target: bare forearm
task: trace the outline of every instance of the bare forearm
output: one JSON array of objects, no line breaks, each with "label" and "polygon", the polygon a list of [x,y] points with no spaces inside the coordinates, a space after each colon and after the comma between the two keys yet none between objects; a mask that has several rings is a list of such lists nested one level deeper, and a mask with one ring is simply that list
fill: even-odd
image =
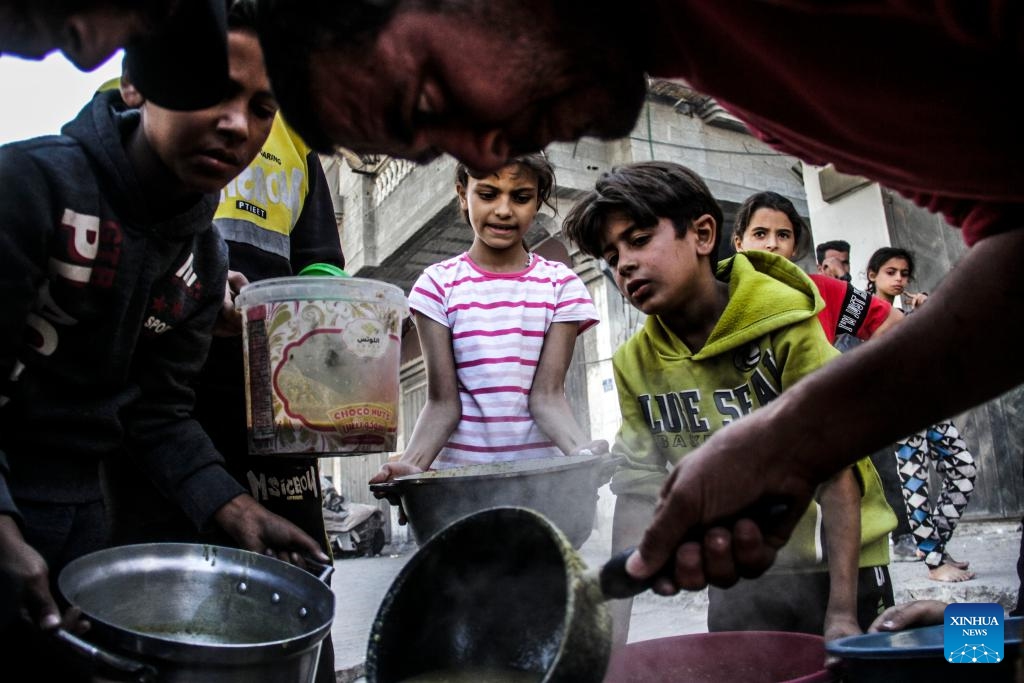
[{"label": "bare forearm", "polygon": [[419,467],[423,470],[429,469],[439,452],[458,425],[461,415],[461,404],[456,404],[452,401],[436,401],[428,400],[421,412],[409,440],[408,445],[401,458],[402,461]]},{"label": "bare forearm", "polygon": [[578,328],[577,323],[552,323],[546,334],[529,395],[529,408],[531,415],[541,430],[567,455],[586,443],[588,439],[574,417],[565,395],[565,379],[571,361]]},{"label": "bare forearm", "polygon": [[423,470],[428,469],[462,418],[462,409],[457,372],[455,365],[450,329],[422,314],[414,313],[416,326],[425,362],[427,381],[427,401],[421,411],[402,457],[402,462],[416,466]]},{"label": "bare forearm", "polygon": [[[1015,275],[1024,241],[1024,229],[988,238],[974,246],[931,297],[931,302],[878,339],[854,349],[792,387],[762,412],[772,425],[784,425],[788,438],[775,441],[775,446],[797,460],[821,480],[853,462],[864,453],[871,452],[902,437],[994,397],[1024,381],[1024,367],[1005,361],[1015,353],[1016,336],[1005,323],[1024,315],[1024,281]],[[928,395],[927,401],[906,401],[895,411],[879,411],[875,399],[880,395],[901,395],[911,387]],[[845,435],[838,443],[830,437],[838,432]],[[941,380],[933,373],[938,366],[942,368]]]},{"label": "bare forearm", "polygon": [[847,468],[821,487],[820,495],[824,530],[828,557],[828,568],[830,581],[829,612],[856,616],[857,579],[860,543],[860,491],[853,473]]},{"label": "bare forearm", "polygon": [[531,394],[529,406],[531,414],[541,431],[567,455],[572,453],[575,449],[586,443],[589,439],[577,422],[567,401],[564,396],[552,396]]}]

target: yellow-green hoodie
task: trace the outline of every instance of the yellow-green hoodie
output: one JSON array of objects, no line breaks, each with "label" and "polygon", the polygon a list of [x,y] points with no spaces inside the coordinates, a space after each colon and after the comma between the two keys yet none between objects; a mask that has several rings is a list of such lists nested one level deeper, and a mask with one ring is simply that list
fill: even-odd
[{"label": "yellow-green hoodie", "polygon": [[[753,251],[739,254],[718,264],[717,278],[729,284],[729,302],[702,349],[695,354],[655,315],[614,354],[613,365],[623,422],[612,451],[627,458],[612,480],[612,491],[618,495],[628,494],[656,498],[668,470],[720,428],[769,402],[794,383],[840,354],[827,341],[815,314],[825,305],[810,279],[790,261],[767,252]],[[866,457],[854,466],[862,487],[860,567],[889,564],[887,533],[895,527],[896,520],[883,495],[878,473]],[[826,558],[819,505],[812,501],[772,571],[824,570]]]}]

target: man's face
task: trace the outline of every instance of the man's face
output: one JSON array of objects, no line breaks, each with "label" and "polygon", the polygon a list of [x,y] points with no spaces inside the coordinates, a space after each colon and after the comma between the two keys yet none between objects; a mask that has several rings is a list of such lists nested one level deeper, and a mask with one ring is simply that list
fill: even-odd
[{"label": "man's face", "polygon": [[850,280],[850,272],[849,252],[830,249],[825,251],[822,262],[818,267],[819,273],[821,273],[837,279],[848,281]]},{"label": "man's face", "polygon": [[641,69],[633,65],[627,55],[612,56],[613,45],[601,43],[602,49],[586,49],[599,39],[575,27],[547,31],[518,29],[533,17],[538,28],[549,11],[533,6],[524,14],[518,3],[508,3],[491,24],[470,16],[409,11],[399,12],[384,28],[372,48],[356,56],[341,55],[328,49],[314,55],[310,68],[312,106],[327,137],[339,145],[361,153],[383,153],[424,162],[445,151],[478,171],[496,171],[513,155],[540,150],[552,141],[570,141],[586,134],[606,138],[623,137],[632,129],[644,97],[645,83]]},{"label": "man's face", "polygon": [[269,134],[277,108],[264,67],[261,48],[255,35],[247,31],[230,31],[228,36],[229,74],[230,81],[228,94],[222,102],[204,110],[184,112],[165,109],[150,103],[145,104],[143,123],[146,143],[150,150],[171,173],[182,192],[217,192],[247,167],[259,151]]},{"label": "man's face", "polygon": [[147,25],[142,12],[125,10],[101,4],[72,13],[60,12],[55,9],[60,3],[51,2],[45,4],[46,9],[40,9],[40,3],[0,0],[0,54],[9,54],[32,59],[41,59],[54,50],[60,50],[78,69],[91,70],[108,59],[117,49],[125,45],[130,38],[144,31]]}]

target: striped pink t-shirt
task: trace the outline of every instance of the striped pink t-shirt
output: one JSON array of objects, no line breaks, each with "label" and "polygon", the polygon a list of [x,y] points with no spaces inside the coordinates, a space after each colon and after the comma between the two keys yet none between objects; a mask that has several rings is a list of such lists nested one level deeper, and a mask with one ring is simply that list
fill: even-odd
[{"label": "striped pink t-shirt", "polygon": [[533,255],[532,264],[520,273],[493,273],[483,270],[466,253],[427,267],[409,293],[410,308],[451,329],[463,418],[432,465],[432,469],[523,459],[559,456],[563,453],[545,436],[529,415],[528,398],[547,329],[555,322],[579,322],[579,333],[598,323],[598,314],[586,287],[576,274],[564,264]]}]

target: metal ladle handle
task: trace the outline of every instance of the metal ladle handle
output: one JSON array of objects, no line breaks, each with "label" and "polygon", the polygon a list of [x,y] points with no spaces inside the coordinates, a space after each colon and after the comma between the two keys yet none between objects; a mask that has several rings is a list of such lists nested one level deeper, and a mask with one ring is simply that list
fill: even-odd
[{"label": "metal ladle handle", "polygon": [[673,568],[671,560],[660,570],[653,575],[644,579],[638,579],[629,574],[626,570],[626,561],[636,548],[628,548],[610,558],[601,568],[599,572],[599,582],[601,591],[605,599],[619,599],[630,598],[652,588],[656,580],[663,575],[671,577]]},{"label": "metal ladle handle", "polygon": [[306,564],[306,570],[310,573],[317,577],[317,579],[326,584],[328,583],[328,580],[335,570],[334,565],[329,563],[322,563],[309,557],[303,557],[303,560]]}]

